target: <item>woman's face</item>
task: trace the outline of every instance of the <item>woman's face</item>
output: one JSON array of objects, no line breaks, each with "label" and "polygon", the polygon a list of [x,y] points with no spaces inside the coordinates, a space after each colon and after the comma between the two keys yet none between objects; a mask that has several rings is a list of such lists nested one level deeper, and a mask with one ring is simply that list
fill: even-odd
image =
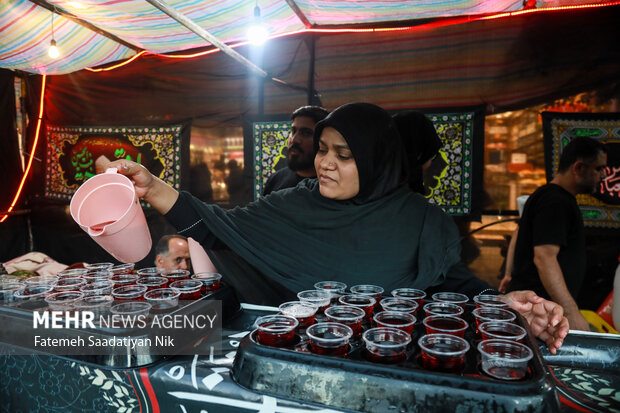
[{"label": "woman's face", "polygon": [[353,198],[359,191],[359,179],[357,166],[350,150],[343,136],[335,129],[331,127],[325,127],[322,132],[319,142],[319,147],[314,162],[315,169],[320,187],[320,191],[321,195],[327,198],[337,200],[345,200]]}]

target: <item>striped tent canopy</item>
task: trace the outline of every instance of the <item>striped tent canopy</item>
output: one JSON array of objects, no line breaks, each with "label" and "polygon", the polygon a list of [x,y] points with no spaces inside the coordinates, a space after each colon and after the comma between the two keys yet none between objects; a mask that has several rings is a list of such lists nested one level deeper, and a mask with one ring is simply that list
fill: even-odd
[{"label": "striped tent canopy", "polygon": [[[311,31],[376,29],[412,26],[425,22],[459,18],[462,22],[492,18],[502,13],[517,13],[564,7],[593,7],[613,5],[619,3],[599,0],[502,0],[486,1],[460,0],[199,0],[1,0],[0,5],[0,67],[39,74],[65,74],[130,58],[142,53],[165,54],[212,47],[219,41],[226,45],[238,45],[244,42],[247,28],[254,19],[255,6],[260,6],[260,16],[271,37],[279,37]],[[53,60],[46,54],[52,38],[56,40],[61,56]],[[188,28],[187,21],[209,35],[206,39]]]}]

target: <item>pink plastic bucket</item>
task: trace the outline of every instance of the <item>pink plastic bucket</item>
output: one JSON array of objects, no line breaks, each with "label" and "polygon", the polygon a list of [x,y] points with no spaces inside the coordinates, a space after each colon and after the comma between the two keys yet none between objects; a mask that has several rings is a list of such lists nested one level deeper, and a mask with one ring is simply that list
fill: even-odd
[{"label": "pink plastic bucket", "polygon": [[132,182],[125,176],[117,173],[116,168],[109,168],[105,173],[94,176],[81,185],[73,196],[70,205],[70,211],[73,218],[83,230],[89,234],[93,240],[119,261],[126,263],[134,263],[146,257],[153,245],[147,223]]}]

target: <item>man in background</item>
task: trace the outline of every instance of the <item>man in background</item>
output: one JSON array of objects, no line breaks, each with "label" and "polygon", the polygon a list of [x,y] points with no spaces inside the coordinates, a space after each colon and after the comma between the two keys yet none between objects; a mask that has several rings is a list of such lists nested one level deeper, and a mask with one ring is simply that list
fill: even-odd
[{"label": "man in background", "polygon": [[265,184],[263,191],[263,195],[267,195],[274,191],[295,186],[303,179],[316,177],[316,173],[314,167],[314,159],[313,138],[315,125],[326,117],[330,113],[325,109],[318,106],[304,106],[295,110],[291,115],[292,123],[290,134],[288,141],[288,154],[287,156],[288,166],[276,172],[270,176]]},{"label": "man in background", "polygon": [[561,155],[557,174],[551,182],[537,189],[527,200],[519,226],[518,235],[516,243],[512,279],[508,285],[508,291],[521,290],[533,290],[540,296],[554,301],[562,306],[572,329],[589,330],[589,324],[581,314],[575,300],[585,278],[586,260],[586,251],[583,219],[575,196],[580,193],[585,194],[595,192],[604,176],[607,159],[607,150],[603,144],[591,138],[582,137],[571,140],[564,149]]},{"label": "man in background", "polygon": [[172,235],[165,235],[161,237],[155,248],[156,252],[155,264],[157,268],[162,268],[166,270],[174,270],[179,269],[191,271],[191,262],[187,238],[181,235],[174,234]]}]

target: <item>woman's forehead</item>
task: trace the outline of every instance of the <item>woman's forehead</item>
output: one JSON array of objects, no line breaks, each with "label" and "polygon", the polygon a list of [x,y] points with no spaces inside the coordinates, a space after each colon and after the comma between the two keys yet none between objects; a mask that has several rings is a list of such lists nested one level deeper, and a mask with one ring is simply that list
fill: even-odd
[{"label": "woman's forehead", "polygon": [[343,135],[336,129],[329,126],[324,128],[321,134],[319,141],[326,145],[345,148],[348,149],[349,147]]}]

